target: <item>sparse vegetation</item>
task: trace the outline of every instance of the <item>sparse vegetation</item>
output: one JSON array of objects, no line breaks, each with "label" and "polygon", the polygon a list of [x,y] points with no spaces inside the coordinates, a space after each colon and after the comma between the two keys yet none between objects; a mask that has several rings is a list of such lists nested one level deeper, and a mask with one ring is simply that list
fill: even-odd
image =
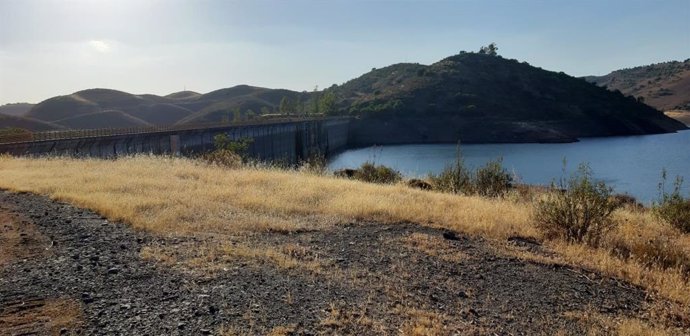
[{"label": "sparse vegetation", "polygon": [[662,173],[662,180],[659,185],[659,201],[654,207],[655,212],[658,216],[658,217],[672,226],[686,233],[690,233],[690,199],[684,197],[681,193],[681,188],[683,181],[682,177],[678,176],[675,181],[671,192],[667,192],[666,187],[667,178],[665,169]]},{"label": "sparse vegetation", "polygon": [[450,193],[470,195],[477,195],[487,197],[497,197],[505,195],[511,187],[512,177],[505,169],[502,165],[502,159],[492,160],[473,171],[466,167],[459,148],[458,149],[455,161],[444,168],[444,169],[439,175],[430,175],[430,179],[436,190]]},{"label": "sparse vegetation", "polygon": [[214,150],[210,152],[202,154],[200,157],[203,161],[216,165],[229,168],[240,168],[246,159],[246,153],[251,143],[251,139],[241,139],[237,141],[230,140],[230,138],[224,133],[214,136]]},{"label": "sparse vegetation", "polygon": [[603,182],[594,181],[591,169],[586,165],[580,165],[577,171],[571,175],[568,179],[562,178],[559,184],[552,186],[552,191],[546,194],[544,198],[536,204],[535,219],[538,227],[544,231],[546,238],[560,238],[570,242],[586,243],[592,246],[597,246],[604,233],[614,228],[616,223],[611,219],[611,215],[619,204],[611,197],[612,189]]},{"label": "sparse vegetation", "polygon": [[378,165],[372,162],[365,162],[356,170],[353,176],[355,179],[366,182],[385,184],[389,184],[398,182],[402,179],[402,175],[397,171],[389,167],[382,165]]},{"label": "sparse vegetation", "polygon": [[[687,275],[690,246],[688,235],[659,222],[653,214],[625,207],[609,213],[609,190],[593,181],[590,175],[573,179],[572,186],[561,192],[553,189],[543,200],[547,201],[569,196],[571,201],[554,204],[570,204],[574,210],[593,209],[606,224],[575,225],[581,230],[558,227],[554,236],[534,219],[534,210],[544,205],[498,198],[490,199],[412,189],[404,184],[381,185],[304,173],[300,171],[245,166],[229,170],[188,159],[141,156],[110,161],[87,159],[49,158],[35,159],[0,157],[0,169],[3,175],[0,186],[11,190],[37,192],[95,210],[113,220],[125,221],[136,228],[167,235],[230,236],[253,232],[292,232],[323,229],[360,220],[388,223],[410,222],[483,237],[500,245],[509,237],[553,238],[544,242],[544,246],[555,253],[546,257],[534,254],[517,254],[522,258],[575,265],[627,280],[669,299],[685,304],[690,303],[690,284]],[[304,268],[318,270],[321,264],[310,264],[309,253],[299,246],[278,246],[274,251],[258,252],[262,246],[219,245],[202,248],[193,244],[187,247],[196,251],[191,263],[183,260],[189,267],[205,267],[237,258],[254,258],[290,268]],[[435,245],[445,247],[429,254],[457,261],[447,241],[417,234],[405,241],[416,250],[430,250]],[[150,258],[166,262],[174,251],[153,246],[142,251]],[[577,200],[590,202],[580,209]]]}]

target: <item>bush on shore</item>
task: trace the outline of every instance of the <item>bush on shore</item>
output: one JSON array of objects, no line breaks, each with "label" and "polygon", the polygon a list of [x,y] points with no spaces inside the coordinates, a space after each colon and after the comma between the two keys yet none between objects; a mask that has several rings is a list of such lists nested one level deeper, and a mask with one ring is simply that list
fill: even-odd
[{"label": "bush on shore", "polygon": [[373,163],[369,162],[364,162],[355,172],[353,177],[358,180],[366,182],[385,184],[390,184],[398,182],[402,179],[402,175],[397,171],[389,167],[382,165],[377,165]]},{"label": "bush on shore", "polygon": [[436,190],[450,193],[470,195],[477,195],[487,197],[499,197],[504,195],[510,190],[513,179],[511,175],[506,171],[502,164],[502,159],[493,160],[488,162],[483,166],[473,171],[466,167],[463,159],[459,151],[456,160],[445,168],[439,175],[430,175],[430,179]]},{"label": "bush on shore", "polygon": [[216,165],[229,168],[239,168],[246,162],[246,153],[251,143],[251,139],[241,139],[237,141],[230,140],[226,134],[219,134],[214,137],[214,145],[215,149],[213,151],[200,155],[200,159],[210,164]]},{"label": "bush on shore", "polygon": [[666,172],[662,170],[662,180],[659,184],[659,191],[660,195],[658,204],[654,204],[654,210],[657,216],[663,221],[685,233],[690,233],[690,200],[682,196],[681,192],[681,188],[683,181],[682,177],[678,176],[675,181],[673,187],[673,191],[669,193],[665,190],[666,178]]},{"label": "bush on shore", "polygon": [[598,246],[600,240],[604,234],[615,227],[616,223],[610,218],[613,211],[621,205],[611,195],[613,189],[602,182],[597,182],[593,180],[591,169],[586,165],[580,165],[579,169],[567,179],[562,178],[558,186],[552,184],[552,190],[535,204],[535,221],[538,228],[542,230],[547,238],[560,238],[570,242],[583,243],[593,246]]}]

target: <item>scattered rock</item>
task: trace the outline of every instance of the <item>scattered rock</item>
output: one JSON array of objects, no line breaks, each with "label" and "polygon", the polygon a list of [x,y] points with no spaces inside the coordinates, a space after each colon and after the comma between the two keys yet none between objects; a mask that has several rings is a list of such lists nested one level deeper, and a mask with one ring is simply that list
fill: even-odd
[{"label": "scattered rock", "polygon": [[407,183],[408,187],[415,188],[423,190],[429,190],[433,189],[433,186],[429,183],[425,181],[418,179],[411,179],[407,181]]}]

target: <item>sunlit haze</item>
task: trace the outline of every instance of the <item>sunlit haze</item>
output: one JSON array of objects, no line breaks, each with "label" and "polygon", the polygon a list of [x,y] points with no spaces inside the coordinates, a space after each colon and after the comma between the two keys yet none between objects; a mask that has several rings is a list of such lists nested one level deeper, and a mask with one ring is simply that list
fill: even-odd
[{"label": "sunlit haze", "polygon": [[690,57],[690,1],[601,1],[597,0],[569,1],[284,1],[74,0],[68,1],[0,0],[0,104],[16,102],[38,102],[50,97],[96,87],[110,88],[135,93],[167,94],[185,89],[203,92],[243,84],[302,91],[342,83],[372,69],[399,62],[431,63],[462,50],[474,51],[491,42],[496,42],[503,57],[518,59],[549,70],[562,71],[575,76],[604,74],[616,69]]}]

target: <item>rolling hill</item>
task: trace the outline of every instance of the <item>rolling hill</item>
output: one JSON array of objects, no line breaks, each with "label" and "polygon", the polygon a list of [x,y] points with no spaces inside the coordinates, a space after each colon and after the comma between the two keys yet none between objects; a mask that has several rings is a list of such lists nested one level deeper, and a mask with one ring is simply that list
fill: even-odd
[{"label": "rolling hill", "polygon": [[0,106],[0,115],[20,116],[24,116],[34,105],[29,103],[13,103]]},{"label": "rolling hill", "polygon": [[49,131],[65,129],[66,127],[52,123],[34,119],[25,117],[14,116],[4,115],[0,115],[0,128],[18,128],[36,131]]},{"label": "rolling hill", "polygon": [[[25,116],[61,128],[96,128],[217,123],[235,118],[278,111],[282,98],[289,98],[296,110],[311,110],[316,97],[331,97],[334,103],[320,109],[330,114],[348,115],[356,117],[351,126],[351,138],[353,145],[397,143],[470,142],[553,142],[576,141],[578,137],[645,134],[671,132],[685,128],[682,124],[629,96],[608,90],[579,78],[534,67],[526,63],[486,54],[461,52],[430,65],[402,63],[371,71],[341,85],[336,85],[322,92],[312,93],[240,85],[203,94],[191,91],[178,92],[163,96],[148,94],[137,95],[109,89],[91,89],[48,99],[32,107]],[[38,125],[26,124],[31,129],[38,129]]]},{"label": "rolling hill", "polygon": [[548,142],[574,141],[578,137],[644,134],[670,132],[683,129],[683,125],[652,108],[620,93],[612,92],[567,74],[548,71],[498,56],[474,53],[460,53],[430,65],[403,63],[372,71],[330,90],[339,98],[338,110],[359,117],[351,130],[352,139],[356,145],[421,142]]},{"label": "rolling hill", "polygon": [[[239,109],[242,116],[250,110],[257,114],[267,111],[276,112],[283,96],[293,99],[300,97],[306,100],[309,94],[280,89],[271,89],[242,85],[233,87],[218,90],[205,94],[188,91],[177,92],[166,96],[160,96],[149,94],[136,95],[120,91],[107,89],[88,89],[68,95],[50,98],[32,107],[24,114],[29,118],[53,124],[57,127],[72,129],[132,127],[156,125],[166,125],[219,122],[234,117],[234,110]],[[0,121],[0,128],[11,126],[8,119],[7,124]],[[32,130],[39,130],[43,128],[30,128]],[[26,126],[32,125],[26,122]]]},{"label": "rolling hill", "polygon": [[612,90],[619,90],[625,95],[640,97],[643,102],[662,111],[679,110],[690,111],[690,58],[682,62],[674,61],[654,64],[626,69],[617,70],[603,76],[589,76],[584,79],[602,86]]}]

